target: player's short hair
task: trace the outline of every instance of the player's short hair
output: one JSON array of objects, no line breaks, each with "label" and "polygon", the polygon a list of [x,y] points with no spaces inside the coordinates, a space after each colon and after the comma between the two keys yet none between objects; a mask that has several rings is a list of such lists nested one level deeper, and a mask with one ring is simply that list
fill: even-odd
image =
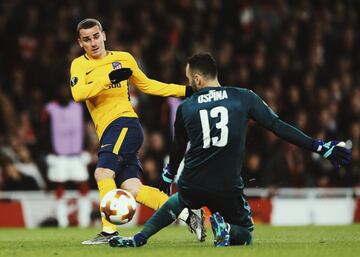
[{"label": "player's short hair", "polygon": [[101,32],[103,30],[102,27],[101,23],[96,19],[92,18],[86,18],[79,22],[77,26],[77,32],[80,33],[78,32],[82,29],[86,29],[91,28],[95,26],[98,26]]},{"label": "player's short hair", "polygon": [[195,70],[210,78],[216,78],[218,73],[217,69],[217,65],[215,60],[213,56],[208,52],[203,52],[205,53],[197,53],[188,58],[187,62],[189,66],[189,68],[193,71]]}]

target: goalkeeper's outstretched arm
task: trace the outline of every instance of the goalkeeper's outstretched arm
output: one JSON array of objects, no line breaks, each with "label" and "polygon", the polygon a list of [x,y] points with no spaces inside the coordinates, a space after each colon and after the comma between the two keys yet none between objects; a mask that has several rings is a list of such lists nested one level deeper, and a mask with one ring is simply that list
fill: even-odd
[{"label": "goalkeeper's outstretched arm", "polygon": [[351,159],[351,149],[347,149],[344,142],[334,141],[324,142],[321,140],[317,140],[307,135],[303,132],[295,127],[281,120],[275,112],[257,95],[251,91],[251,100],[249,113],[251,117],[263,126],[274,133],[281,138],[289,142],[301,147],[317,153],[330,160],[334,167],[338,168],[349,163]]}]

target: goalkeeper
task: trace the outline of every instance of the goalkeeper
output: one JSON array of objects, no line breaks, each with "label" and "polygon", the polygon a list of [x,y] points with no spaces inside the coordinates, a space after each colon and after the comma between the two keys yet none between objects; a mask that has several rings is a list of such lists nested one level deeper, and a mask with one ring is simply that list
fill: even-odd
[{"label": "goalkeeper", "polygon": [[244,186],[241,174],[241,169],[244,156],[247,125],[249,119],[253,119],[265,128],[289,142],[319,154],[331,161],[336,169],[349,163],[351,159],[351,150],[345,148],[345,142],[331,141],[325,143],[320,140],[313,139],[294,127],[282,121],[260,97],[250,90],[231,87],[221,87],[218,81],[216,62],[209,53],[198,53],[187,60],[186,75],[190,84],[196,92],[179,106],[176,117],[175,126],[175,136],[170,155],[169,165],[165,167],[158,187],[166,193],[170,193],[170,188],[181,160],[185,153],[187,143],[190,142],[190,148],[185,157],[185,165],[177,185],[179,192],[173,195],[148,221],[141,232],[132,237],[124,237],[116,236],[109,240],[110,246],[119,247],[135,247],[144,245],[151,236],[174,221],[176,217],[184,207],[198,208],[206,205],[212,213],[210,220],[214,235],[214,244],[218,247],[233,245],[248,245],[252,243],[252,232],[254,227],[249,205],[243,192]]}]

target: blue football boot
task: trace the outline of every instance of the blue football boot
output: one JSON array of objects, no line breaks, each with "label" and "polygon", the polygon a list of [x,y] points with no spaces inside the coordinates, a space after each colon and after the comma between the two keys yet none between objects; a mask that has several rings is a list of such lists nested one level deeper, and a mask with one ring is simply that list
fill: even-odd
[{"label": "blue football boot", "polygon": [[217,247],[221,247],[230,246],[230,225],[224,221],[224,219],[218,212],[211,214],[210,221],[214,236],[214,245]]}]

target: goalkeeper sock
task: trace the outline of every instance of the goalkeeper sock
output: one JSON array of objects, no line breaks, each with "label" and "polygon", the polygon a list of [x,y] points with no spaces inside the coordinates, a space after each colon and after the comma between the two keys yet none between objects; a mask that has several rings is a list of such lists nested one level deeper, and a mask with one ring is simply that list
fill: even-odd
[{"label": "goalkeeper sock", "polygon": [[142,233],[138,233],[133,237],[134,243],[135,241],[135,246],[138,247],[145,245],[147,243],[147,239],[149,239]]},{"label": "goalkeeper sock", "polygon": [[[115,183],[114,179],[110,178],[107,178],[102,180],[97,183],[99,191],[100,197],[100,203],[106,193],[117,188]],[[108,221],[103,217],[101,218],[102,222],[102,231],[110,234],[114,233],[116,230],[116,225],[113,224]]]},{"label": "goalkeeper sock", "polygon": [[236,225],[230,224],[230,245],[248,245],[252,243],[252,234],[247,228]]},{"label": "goalkeeper sock", "polygon": [[177,193],[172,196],[169,199],[145,224],[143,229],[141,233],[146,236],[147,240],[149,238],[163,228],[169,225],[177,219],[177,217],[185,207],[179,200],[178,197],[178,193]]},{"label": "goalkeeper sock", "polygon": [[166,194],[160,191],[159,189],[155,188],[149,186],[141,185],[139,192],[136,197],[136,201],[154,210],[156,210],[160,208],[169,198]]}]

